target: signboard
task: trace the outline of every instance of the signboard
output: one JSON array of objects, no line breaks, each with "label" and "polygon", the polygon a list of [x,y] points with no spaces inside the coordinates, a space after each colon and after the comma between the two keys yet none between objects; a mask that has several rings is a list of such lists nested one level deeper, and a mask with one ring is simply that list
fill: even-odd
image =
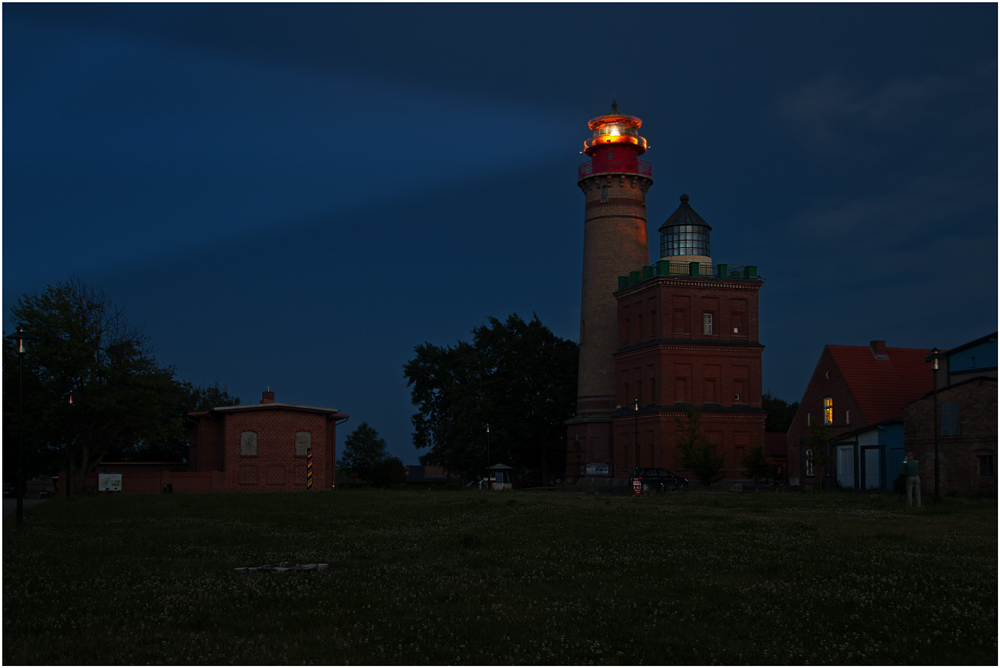
[{"label": "signboard", "polygon": [[591,476],[609,476],[609,463],[587,463],[586,468],[586,475]]},{"label": "signboard", "polygon": [[98,492],[120,492],[122,488],[122,473],[98,473]]},{"label": "signboard", "polygon": [[642,485],[641,480],[637,479],[632,479],[632,495],[641,495],[642,491]]}]

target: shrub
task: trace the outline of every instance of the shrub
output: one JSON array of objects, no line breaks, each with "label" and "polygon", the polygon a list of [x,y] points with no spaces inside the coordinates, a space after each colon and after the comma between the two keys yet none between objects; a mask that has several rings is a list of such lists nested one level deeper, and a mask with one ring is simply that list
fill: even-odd
[{"label": "shrub", "polygon": [[396,488],[405,485],[406,481],[406,473],[405,468],[401,460],[393,455],[380,460],[372,466],[369,477],[369,481],[372,486],[383,488]]}]

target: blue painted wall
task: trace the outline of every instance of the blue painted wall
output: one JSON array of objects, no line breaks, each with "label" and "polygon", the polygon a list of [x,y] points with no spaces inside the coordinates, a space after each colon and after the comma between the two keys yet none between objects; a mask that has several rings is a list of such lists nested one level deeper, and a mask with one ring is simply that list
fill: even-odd
[{"label": "blue painted wall", "polygon": [[904,428],[901,422],[879,427],[879,444],[885,447],[886,459],[886,489],[891,491],[895,480],[902,470],[902,464],[905,454],[903,439]]},{"label": "blue painted wall", "polygon": [[998,366],[998,353],[997,340],[993,338],[975,346],[949,356],[949,372],[954,373],[974,369],[984,369]]}]

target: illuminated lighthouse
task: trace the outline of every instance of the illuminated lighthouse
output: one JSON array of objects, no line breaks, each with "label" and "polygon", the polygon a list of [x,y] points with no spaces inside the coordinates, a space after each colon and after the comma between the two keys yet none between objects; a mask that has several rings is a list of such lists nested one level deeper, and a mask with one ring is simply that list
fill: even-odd
[{"label": "illuminated lighthouse", "polygon": [[681,194],[678,208],[660,227],[660,259],[650,265],[647,242],[646,192],[652,184],[650,165],[637,159],[647,148],[639,133],[640,119],[619,113],[612,104],[612,113],[589,121],[593,136],[585,142],[585,152],[592,159],[579,167],[579,184],[585,195],[584,250],[578,388],[575,417],[567,421],[567,479],[602,484],[624,484],[633,470],[662,468],[693,479],[678,433],[689,416],[697,413],[702,438],[713,457],[715,471],[698,470],[703,480],[740,481],[745,478],[744,457],[765,441],[765,412],[762,406],[762,345],[759,341],[758,294],[764,283],[756,265],[714,263],[711,242],[712,227],[692,208],[688,194]]},{"label": "illuminated lighthouse", "polygon": [[638,159],[646,150],[646,140],[639,135],[641,119],[618,112],[617,103],[612,103],[612,113],[595,118],[588,123],[593,135],[584,142],[584,152],[592,159],[578,167],[578,184],[585,196],[584,242],[578,383],[576,417],[568,422],[568,475],[575,477],[585,462],[610,461],[610,418],[616,408],[613,352],[617,349],[617,307],[614,295],[618,277],[649,263],[647,236],[646,192],[653,183],[651,165]]}]

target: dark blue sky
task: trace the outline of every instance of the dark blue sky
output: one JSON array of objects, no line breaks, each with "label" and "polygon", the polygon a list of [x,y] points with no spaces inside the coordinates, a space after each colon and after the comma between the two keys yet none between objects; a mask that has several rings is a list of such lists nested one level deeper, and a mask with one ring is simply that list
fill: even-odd
[{"label": "dark blue sky", "polygon": [[406,463],[415,463],[409,395],[401,369],[419,343],[453,344],[491,316],[536,314],[558,335],[576,340],[579,321],[583,206],[575,175],[589,119],[607,112],[614,96],[623,112],[641,117],[655,183],[648,195],[651,253],[658,254],[658,229],[687,190],[693,207],[712,225],[714,261],[758,265],[767,280],[760,297],[765,390],[798,401],[825,343],[863,345],[876,338],[901,347],[953,347],[997,329],[997,8],[995,4],[623,5],[123,5],[3,4],[3,328],[11,331],[9,310],[18,296],[79,273],[125,304],[132,319],[145,325],[161,363],[176,365],[179,377],[198,383],[219,379],[245,402],[256,402],[268,384],[279,401],[334,407],[352,415],[337,440],[367,420]]}]

